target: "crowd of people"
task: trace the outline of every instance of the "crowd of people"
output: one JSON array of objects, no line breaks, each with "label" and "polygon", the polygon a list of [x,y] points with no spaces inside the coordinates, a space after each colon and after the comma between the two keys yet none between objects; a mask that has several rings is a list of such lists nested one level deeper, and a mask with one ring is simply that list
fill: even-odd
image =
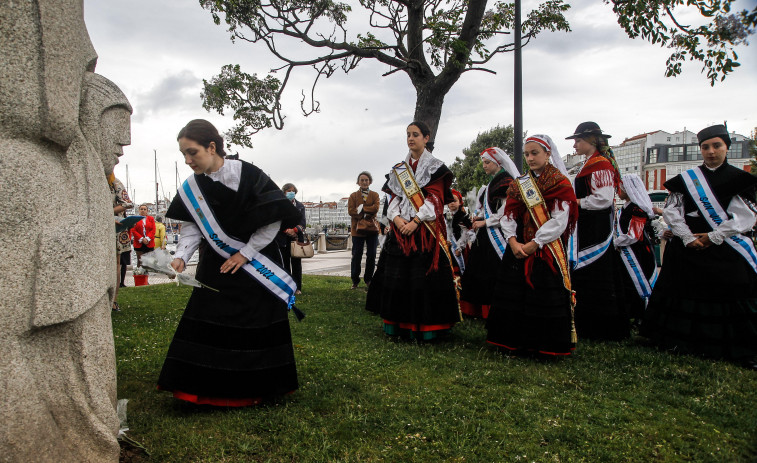
[{"label": "crowd of people", "polygon": [[[654,209],[642,181],[636,174],[620,174],[606,135],[595,122],[582,122],[568,138],[585,160],[572,183],[554,141],[548,135],[532,135],[525,140],[523,173],[503,150],[494,146],[481,152],[481,164],[490,181],[478,191],[473,211],[466,207],[463,195],[452,189],[453,173],[434,155],[429,126],[414,120],[406,129],[408,154],[391,168],[381,189],[386,195],[384,211],[379,212],[379,193],[370,189],[373,179],[369,172],[361,172],[348,202],[353,246],[351,272],[352,290],[360,286],[363,250],[368,256],[362,277],[367,289],[365,308],[381,317],[386,335],[424,342],[447,336],[464,317],[485,319],[486,343],[513,355],[559,358],[573,355],[579,340],[616,341],[630,338],[634,326],[661,349],[735,361],[757,370],[757,255],[752,240],[743,235],[755,226],[757,178],[728,164],[726,157],[730,139],[724,125],[705,128],[697,135],[705,163],[664,183],[670,193],[663,211]],[[302,289],[301,263],[290,255],[290,243],[303,240],[305,217],[293,183],[280,188],[261,170],[246,162],[225,157],[222,138],[208,121],[194,119],[178,133],[180,153],[195,173],[185,181],[165,216],[183,223],[172,266],[180,273],[199,248],[198,278],[212,288],[194,288],[169,350],[157,384],[178,398],[200,404],[243,406],[296,390],[298,383],[287,312]],[[650,223],[661,214],[667,224],[664,266],[658,269]],[[115,214],[131,206],[116,180],[112,185]],[[138,252],[156,245],[138,233],[133,242]],[[384,237],[379,258],[375,264],[379,236]],[[154,226],[145,212],[144,230]],[[129,242],[119,237],[119,250]]]}]

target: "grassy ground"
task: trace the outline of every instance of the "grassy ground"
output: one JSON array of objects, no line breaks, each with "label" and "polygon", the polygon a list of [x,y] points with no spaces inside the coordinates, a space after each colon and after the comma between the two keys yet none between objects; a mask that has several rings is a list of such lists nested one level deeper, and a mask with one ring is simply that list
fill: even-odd
[{"label": "grassy ground", "polygon": [[459,462],[692,461],[757,462],[757,374],[728,363],[662,353],[634,342],[618,343],[581,342],[574,357],[550,363],[505,356],[484,345],[485,329],[481,321],[467,321],[457,326],[449,340],[428,344],[392,341],[382,333],[380,319],[363,310],[365,291],[349,291],[349,278],[305,276],[304,293],[297,303],[308,315],[300,324],[290,317],[301,388],[293,395],[259,407],[238,409],[200,407],[174,400],[169,393],[156,391],[155,384],[167,349],[189,294],[188,288],[167,285],[122,289],[120,293],[122,312],[114,314],[113,321],[118,365],[118,398],[128,398],[129,435],[146,446],[152,454],[151,461],[168,462]]}]

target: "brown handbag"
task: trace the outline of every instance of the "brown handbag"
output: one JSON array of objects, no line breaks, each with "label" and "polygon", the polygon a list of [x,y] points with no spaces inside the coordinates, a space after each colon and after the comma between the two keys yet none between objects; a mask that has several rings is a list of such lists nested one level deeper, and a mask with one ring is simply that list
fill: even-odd
[{"label": "brown handbag", "polygon": [[312,243],[306,239],[306,242],[294,241],[290,242],[290,253],[292,258],[310,258],[314,256],[314,251]]}]

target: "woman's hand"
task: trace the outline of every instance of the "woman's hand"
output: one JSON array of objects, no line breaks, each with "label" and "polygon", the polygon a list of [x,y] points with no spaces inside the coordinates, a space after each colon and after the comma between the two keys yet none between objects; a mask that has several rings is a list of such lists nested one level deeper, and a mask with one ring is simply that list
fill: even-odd
[{"label": "woman's hand", "polygon": [[529,255],[523,251],[523,244],[517,241],[515,237],[511,237],[508,241],[508,245],[509,245],[513,253],[516,258],[521,259],[525,258]]},{"label": "woman's hand", "polygon": [[473,230],[476,231],[481,228],[485,228],[486,226],[486,221],[484,220],[478,220],[473,222]]},{"label": "woman's hand", "polygon": [[708,233],[696,233],[695,236],[697,236],[697,240],[701,245],[701,249],[705,249],[709,247],[713,244],[709,237]]},{"label": "woman's hand", "polygon": [[400,232],[404,235],[409,235],[413,233],[417,229],[419,225],[414,221],[408,221],[410,222],[405,222],[405,224],[400,228]]},{"label": "woman's hand", "polygon": [[225,261],[220,268],[220,273],[226,273],[231,272],[233,275],[241,267],[250,261],[239,252],[238,252]]},{"label": "woman's hand", "polygon": [[186,265],[183,259],[179,258],[175,258],[171,263],[172,268],[178,273],[182,273],[184,270]]},{"label": "woman's hand", "polygon": [[539,248],[537,243],[533,241],[530,241],[530,242],[522,246],[522,251],[528,256],[536,252]]}]

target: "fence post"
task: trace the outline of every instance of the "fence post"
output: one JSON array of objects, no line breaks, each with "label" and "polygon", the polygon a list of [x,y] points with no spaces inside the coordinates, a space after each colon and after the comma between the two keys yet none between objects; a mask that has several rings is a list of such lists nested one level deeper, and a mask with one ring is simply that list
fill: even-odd
[{"label": "fence post", "polygon": [[325,233],[321,232],[318,236],[318,252],[319,254],[323,254],[327,252],[327,248],[326,237]]}]

